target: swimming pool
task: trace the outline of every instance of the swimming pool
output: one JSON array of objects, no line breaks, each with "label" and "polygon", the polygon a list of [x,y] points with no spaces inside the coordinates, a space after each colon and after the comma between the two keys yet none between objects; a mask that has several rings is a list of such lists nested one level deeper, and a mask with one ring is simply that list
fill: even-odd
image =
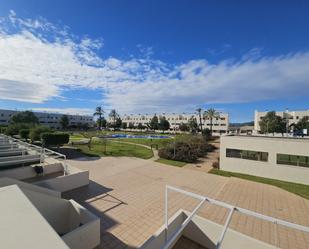
[{"label": "swimming pool", "polygon": [[99,136],[102,138],[140,138],[153,139],[157,139],[170,138],[169,136],[159,135],[137,135],[121,134],[110,134],[112,135]]}]

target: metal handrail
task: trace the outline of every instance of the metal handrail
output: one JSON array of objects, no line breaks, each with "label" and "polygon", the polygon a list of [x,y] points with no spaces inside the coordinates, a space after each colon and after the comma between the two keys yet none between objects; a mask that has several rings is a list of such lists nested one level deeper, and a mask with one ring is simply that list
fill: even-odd
[{"label": "metal handrail", "polygon": [[8,136],[4,134],[1,134],[0,137],[4,138],[8,141],[11,142],[15,142],[27,148],[32,149],[40,154],[40,162],[41,166],[43,164],[46,157],[52,157],[55,159],[62,159],[64,160],[62,163],[64,174],[64,175],[69,174],[68,171],[68,166],[65,161],[66,161],[66,155],[60,153],[49,149],[42,146],[41,147],[33,144],[28,143],[12,137]]},{"label": "metal handrail", "polygon": [[[165,224],[165,244],[160,249],[168,249],[175,241],[184,229],[188,223],[192,220],[193,217],[202,205],[206,202],[220,206],[226,208],[230,210],[229,214],[223,227],[223,230],[218,241],[216,245],[216,249],[220,249],[233,214],[236,211],[240,213],[274,223],[275,226],[280,225],[284,226],[305,232],[309,233],[309,227],[304,226],[265,215],[246,209],[231,205],[227,203],[220,201],[204,196],[183,190],[182,189],[166,185],[165,192],[165,218],[164,216]],[[184,194],[197,199],[201,200],[199,204],[196,207],[181,225],[179,229],[169,238],[167,238],[169,225],[168,220],[168,192],[169,190]]]}]

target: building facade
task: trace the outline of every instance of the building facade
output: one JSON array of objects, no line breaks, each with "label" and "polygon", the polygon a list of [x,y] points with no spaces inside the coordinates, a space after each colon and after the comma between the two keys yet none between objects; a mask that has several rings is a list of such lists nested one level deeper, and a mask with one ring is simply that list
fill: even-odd
[{"label": "building facade", "polygon": [[[309,116],[309,110],[299,111],[291,111],[285,110],[287,111],[280,111],[276,112],[276,114],[284,119],[288,119],[289,126],[290,126],[297,123],[299,120],[306,116]],[[254,117],[254,129],[256,132],[260,132],[260,127],[259,123],[262,119],[267,113],[268,112],[258,112],[256,109]]]},{"label": "building facade", "polygon": [[[47,126],[53,129],[60,129],[62,128],[60,122],[61,118],[63,115],[67,115],[69,120],[69,126],[79,126],[88,125],[88,127],[93,127],[95,123],[94,124],[93,118],[92,116],[82,115],[61,114],[59,113],[37,112],[33,112],[39,120],[39,123],[42,125]],[[20,111],[10,110],[0,110],[0,125],[8,125],[10,122],[11,117],[15,114],[19,112]]]},{"label": "building facade", "polygon": [[309,185],[309,139],[301,138],[276,137],[256,136],[236,136],[230,135],[228,136],[222,136],[220,143],[220,169],[227,171],[235,172],[252,175],[292,182],[305,184]]},{"label": "building facade", "polygon": [[[199,116],[196,114],[189,114],[185,113],[181,114],[170,114],[163,113],[159,114],[133,114],[129,115],[125,114],[126,115],[121,116],[122,122],[124,122],[128,124],[131,123],[136,127],[140,124],[144,125],[145,126],[150,122],[154,115],[157,115],[158,118],[163,117],[163,116],[169,121],[171,130],[179,130],[179,125],[184,124],[188,124],[189,120],[193,117],[194,118],[196,118],[198,125],[199,123]],[[214,133],[227,133],[227,132],[229,128],[229,117],[227,113],[220,113],[218,118],[214,118],[212,122],[213,124],[212,128]],[[203,119],[202,117],[202,122],[203,128],[210,128],[210,120],[208,119]],[[109,123],[113,120],[109,119]]]}]

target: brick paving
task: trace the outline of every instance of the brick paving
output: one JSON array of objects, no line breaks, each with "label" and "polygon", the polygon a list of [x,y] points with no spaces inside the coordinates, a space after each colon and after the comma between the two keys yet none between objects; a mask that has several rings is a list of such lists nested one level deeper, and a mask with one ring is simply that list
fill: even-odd
[{"label": "brick paving", "polygon": [[[271,186],[234,178],[227,178],[188,169],[164,165],[148,160],[120,157],[106,157],[100,159],[96,158],[69,161],[68,163],[79,168],[90,170],[90,176],[91,182],[89,186],[78,189],[65,194],[64,197],[74,199],[89,209],[101,218],[101,244],[99,248],[137,248],[159,228],[163,225],[164,195],[165,185],[167,184],[200,194],[261,213],[304,225],[309,227],[309,201],[284,190]],[[236,213],[233,217],[230,227],[243,233],[268,243],[275,244],[282,249],[309,249],[309,235],[287,229],[281,226],[276,227],[272,224]],[[169,196],[169,217],[181,208],[191,211],[198,202],[190,197],[174,193]],[[226,209],[206,204],[199,210],[198,214],[213,221],[223,224],[227,215]]]}]

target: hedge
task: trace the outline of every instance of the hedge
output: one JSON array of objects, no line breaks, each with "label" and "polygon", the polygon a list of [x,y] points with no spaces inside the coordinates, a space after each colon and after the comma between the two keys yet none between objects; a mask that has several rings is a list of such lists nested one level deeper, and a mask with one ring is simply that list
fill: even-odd
[{"label": "hedge", "polygon": [[47,146],[54,145],[61,145],[66,144],[70,141],[69,140],[70,135],[67,133],[43,133],[41,136],[42,141],[43,145]]}]

